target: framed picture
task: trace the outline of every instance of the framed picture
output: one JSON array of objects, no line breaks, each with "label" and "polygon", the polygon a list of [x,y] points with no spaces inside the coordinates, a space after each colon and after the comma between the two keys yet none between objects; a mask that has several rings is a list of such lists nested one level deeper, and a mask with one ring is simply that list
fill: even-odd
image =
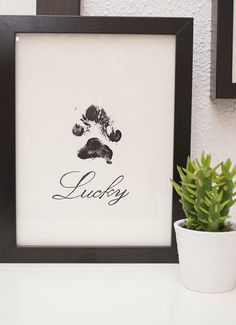
[{"label": "framed picture", "polygon": [[212,42],[213,46],[212,57],[212,84],[211,95],[212,99],[219,98],[236,98],[236,9],[235,0],[213,0],[213,29]]},{"label": "framed picture", "polygon": [[44,16],[26,17],[1,16],[0,21],[0,158],[1,188],[0,211],[0,261],[8,262],[178,262],[172,222],[183,217],[176,194],[172,190],[169,178],[177,179],[176,166],[184,164],[190,151],[193,21],[189,18],[48,17]]}]

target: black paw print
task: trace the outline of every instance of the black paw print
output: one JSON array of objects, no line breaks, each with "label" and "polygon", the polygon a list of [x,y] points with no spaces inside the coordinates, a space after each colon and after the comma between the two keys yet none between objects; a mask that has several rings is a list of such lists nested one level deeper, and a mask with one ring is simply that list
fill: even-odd
[{"label": "black paw print", "polygon": [[111,161],[113,154],[112,150],[106,145],[105,145],[97,138],[90,138],[87,142],[85,146],[79,150],[77,156],[82,159],[97,158],[104,158],[108,164],[109,164],[113,163]]},{"label": "black paw print", "polygon": [[[99,125],[100,132],[105,138],[112,142],[117,142],[121,140],[122,135],[121,131],[113,128],[113,122],[110,118],[106,113],[104,109],[97,106],[92,105],[87,108],[85,113],[80,120],[82,123],[73,125],[72,132],[75,136],[81,136],[86,133],[91,131],[92,126],[95,124]],[[111,164],[111,161],[113,153],[109,146],[103,144],[102,141],[97,138],[92,138],[87,141],[85,146],[81,149],[80,149],[78,153],[78,157],[82,159],[97,158],[97,157],[106,159],[107,164]]]}]

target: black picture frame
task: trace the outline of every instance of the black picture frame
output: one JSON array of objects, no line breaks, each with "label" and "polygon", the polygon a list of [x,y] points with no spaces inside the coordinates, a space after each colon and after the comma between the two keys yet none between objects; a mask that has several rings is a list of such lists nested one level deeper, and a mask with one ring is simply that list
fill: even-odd
[{"label": "black picture frame", "polygon": [[16,175],[15,148],[16,144],[15,135],[15,33],[101,33],[122,34],[153,34],[176,35],[175,97],[174,143],[173,162],[173,179],[178,180],[176,165],[184,165],[190,152],[191,116],[192,70],[193,24],[193,18],[157,18],[123,17],[77,17],[21,16],[0,16],[0,23],[0,131],[0,155],[1,159],[0,180],[0,262],[23,263],[29,262],[34,263],[47,263],[51,262],[58,263],[88,262],[115,263],[173,263],[178,262],[175,236],[173,226],[173,222],[184,217],[176,194],[173,190],[172,217],[172,230],[171,245],[167,247],[122,247],[58,247],[17,246],[16,239]]},{"label": "black picture frame", "polygon": [[36,3],[36,14],[39,15],[80,15],[80,0],[37,0]]},{"label": "black picture frame", "polygon": [[234,0],[213,0],[212,10],[212,14],[213,18],[212,23],[212,60],[211,83],[211,98],[212,100],[220,98],[236,98],[236,83],[232,82],[233,54],[233,14]]}]

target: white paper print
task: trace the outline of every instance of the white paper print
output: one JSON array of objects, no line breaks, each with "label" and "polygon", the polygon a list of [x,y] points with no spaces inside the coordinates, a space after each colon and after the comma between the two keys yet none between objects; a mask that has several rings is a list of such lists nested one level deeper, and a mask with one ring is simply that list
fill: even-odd
[{"label": "white paper print", "polygon": [[169,180],[172,176],[173,164],[174,108],[175,80],[175,36],[154,35],[64,34],[26,34],[19,33],[16,45],[16,160],[17,202],[17,245],[36,245],[137,246],[170,245],[171,235],[172,201],[172,188]]}]

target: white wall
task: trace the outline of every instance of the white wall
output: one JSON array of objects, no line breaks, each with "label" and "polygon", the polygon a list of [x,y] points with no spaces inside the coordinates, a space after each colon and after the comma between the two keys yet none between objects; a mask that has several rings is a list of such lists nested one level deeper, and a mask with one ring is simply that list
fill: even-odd
[{"label": "white wall", "polygon": [[[230,157],[236,164],[236,100],[217,100],[211,103],[210,96],[210,69],[211,47],[211,8],[212,0],[82,0],[81,15],[105,15],[122,16],[126,15],[131,16],[182,16],[195,18],[194,47],[193,76],[193,97],[192,120],[192,147],[191,151],[193,157],[198,156],[203,149],[207,152],[213,153],[214,161],[216,161]],[[0,0],[0,14],[35,14],[35,0]],[[236,206],[231,212],[236,216]]]},{"label": "white wall", "polygon": [[36,0],[0,0],[0,14],[3,15],[31,15],[35,14],[36,10]]}]

